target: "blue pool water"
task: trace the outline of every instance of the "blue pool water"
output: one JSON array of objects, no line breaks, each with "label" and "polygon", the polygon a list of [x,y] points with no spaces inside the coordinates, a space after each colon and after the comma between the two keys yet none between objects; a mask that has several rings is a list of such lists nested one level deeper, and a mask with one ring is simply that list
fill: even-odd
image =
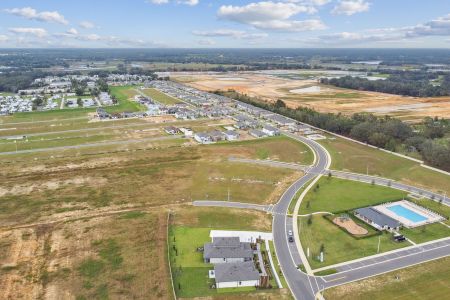
[{"label": "blue pool water", "polygon": [[399,216],[403,217],[415,223],[427,220],[428,218],[417,213],[401,205],[394,205],[386,208]]}]

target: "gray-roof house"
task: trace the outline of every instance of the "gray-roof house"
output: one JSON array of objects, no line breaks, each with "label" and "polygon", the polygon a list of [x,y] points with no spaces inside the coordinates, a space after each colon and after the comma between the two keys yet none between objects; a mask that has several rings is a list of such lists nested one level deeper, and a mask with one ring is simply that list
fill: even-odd
[{"label": "gray-roof house", "polygon": [[401,223],[398,221],[378,211],[371,207],[367,207],[363,208],[359,208],[354,211],[355,216],[372,226],[379,230],[389,230],[387,231],[397,230],[401,227]]},{"label": "gray-roof house", "polygon": [[258,271],[255,266],[253,261],[246,262],[236,263],[216,264],[214,267],[214,273],[216,284],[216,288],[248,287],[259,286],[260,282],[260,275]]},{"label": "gray-roof house", "polygon": [[205,243],[204,248],[203,258],[206,263],[220,264],[225,263],[237,263],[249,261],[253,260],[253,250],[251,247],[250,243],[244,242],[240,242],[239,237],[214,237],[212,243]]}]

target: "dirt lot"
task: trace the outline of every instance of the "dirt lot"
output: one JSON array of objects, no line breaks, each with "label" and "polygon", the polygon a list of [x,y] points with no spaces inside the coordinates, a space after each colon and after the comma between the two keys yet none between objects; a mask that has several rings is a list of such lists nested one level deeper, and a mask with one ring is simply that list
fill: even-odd
[{"label": "dirt lot", "polygon": [[[390,115],[409,120],[414,120],[429,116],[449,117],[450,113],[450,97],[423,98],[407,97],[381,93],[357,91],[318,85],[317,77],[305,76],[306,70],[297,70],[295,71],[251,72],[232,72],[224,74],[207,73],[173,73],[170,77],[199,89],[208,91],[233,89],[246,94],[259,97],[267,101],[282,99],[291,107],[305,106],[310,107],[322,112],[340,112],[348,114],[365,111],[381,115]],[[306,79],[291,76],[298,73]]]},{"label": "dirt lot", "polygon": [[0,287],[3,299],[87,299],[124,298],[143,299],[150,295],[167,298],[169,294],[169,277],[165,254],[166,213],[161,210],[150,213],[135,212],[102,217],[98,217],[61,223],[41,225],[27,228],[0,231],[1,248],[0,267]]}]

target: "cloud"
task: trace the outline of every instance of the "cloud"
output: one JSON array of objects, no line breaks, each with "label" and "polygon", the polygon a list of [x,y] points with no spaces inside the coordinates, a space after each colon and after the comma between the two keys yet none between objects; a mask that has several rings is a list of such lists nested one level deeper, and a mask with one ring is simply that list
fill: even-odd
[{"label": "cloud", "polygon": [[70,28],[67,32],[69,34],[74,35],[78,35],[78,31],[74,28]]},{"label": "cloud", "polygon": [[358,13],[363,12],[365,12],[369,10],[370,4],[364,0],[342,0],[333,8],[332,13],[335,14],[344,14],[348,16]]},{"label": "cloud", "polygon": [[79,23],[79,26],[82,28],[87,29],[91,29],[95,27],[95,24],[89,21],[83,21]]},{"label": "cloud", "polygon": [[171,2],[173,2],[178,4],[182,4],[190,6],[194,6],[198,4],[199,4],[199,0],[178,0],[174,1],[166,0],[148,0],[147,2],[152,4],[159,5],[167,4]]},{"label": "cloud", "polygon": [[261,29],[287,31],[298,31],[321,30],[327,27],[318,19],[305,20],[299,21],[290,18],[301,13],[309,14],[313,14],[317,12],[315,7],[292,2],[284,2],[262,1],[263,2],[251,3],[244,6],[223,5],[219,9],[217,14],[220,19],[227,20],[239,23],[251,25],[255,28]]},{"label": "cloud", "polygon": [[5,42],[7,42],[9,39],[10,38],[6,35],[0,35],[0,43]]},{"label": "cloud", "polygon": [[199,45],[208,46],[214,45],[216,44],[214,40],[210,39],[199,39],[201,40],[197,40],[197,42]]},{"label": "cloud", "polygon": [[204,31],[194,31],[192,32],[194,35],[206,37],[230,37],[236,39],[250,39],[248,40],[266,38],[269,34],[261,32],[260,33],[256,32],[257,33],[251,33],[244,31],[237,30],[223,29],[216,29],[218,30]]},{"label": "cloud", "polygon": [[450,36],[450,14],[449,14],[430,21],[412,26],[388,28],[381,28],[365,30],[360,32],[342,32],[323,35],[311,39],[310,41],[317,44],[353,44],[373,42],[402,42],[411,41],[411,39],[433,36],[441,36],[446,37]]},{"label": "cloud", "polygon": [[25,7],[23,8],[19,8],[5,9],[4,11],[10,14],[18,16],[23,17],[30,20],[35,20],[44,22],[59,23],[65,25],[69,24],[68,23],[68,22],[63,15],[56,11],[45,11],[39,12],[33,8],[29,7]]},{"label": "cloud", "polygon": [[41,28],[22,27],[17,27],[13,28],[9,28],[9,31],[13,33],[20,34],[27,34],[35,36],[39,38],[41,38],[47,36],[47,32],[45,29]]}]

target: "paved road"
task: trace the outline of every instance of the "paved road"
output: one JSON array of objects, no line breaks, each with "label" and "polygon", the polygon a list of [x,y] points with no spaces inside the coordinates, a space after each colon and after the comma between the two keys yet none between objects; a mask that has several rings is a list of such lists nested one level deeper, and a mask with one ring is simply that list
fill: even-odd
[{"label": "paved road", "polygon": [[317,277],[318,285],[322,288],[328,288],[363,279],[399,269],[448,256],[450,255],[450,239],[435,242],[422,246],[410,248],[380,256],[366,259],[360,262],[355,262],[338,267],[339,273],[322,277]]},{"label": "paved road", "polygon": [[277,204],[274,208],[273,223],[272,231],[276,253],[279,263],[293,296],[297,299],[314,299],[316,293],[320,290],[319,286],[316,282],[315,278],[304,273],[296,268],[302,262],[297,249],[295,243],[289,243],[287,239],[287,231],[292,229],[292,218],[287,216],[290,203],[300,188],[301,188],[309,181],[314,178],[326,168],[328,163],[328,156],[324,149],[317,143],[306,138],[286,133],[286,135],[290,137],[306,144],[311,147],[316,154],[316,163],[310,168],[311,172],[306,174],[291,185],[282,196]]},{"label": "paved road", "polygon": [[[435,201],[442,201],[443,204],[450,206],[450,198],[440,194],[421,188],[405,184],[389,179],[376,176],[333,170],[322,170],[321,174],[326,174],[331,173],[335,177],[351,180],[369,183],[373,183],[377,185],[387,186],[422,196]],[[311,170],[311,166],[307,166],[294,163],[289,163],[270,160],[262,160],[239,158],[230,157],[228,161],[234,162],[249,163],[269,166],[271,167],[286,168],[313,173],[315,170]]]},{"label": "paved road", "polygon": [[193,201],[193,205],[195,206],[202,207],[226,207],[233,208],[248,209],[261,210],[259,211],[271,212],[274,206],[270,205],[262,205],[246,203],[236,202],[222,201],[200,200],[196,200],[198,201]]},{"label": "paved road", "polygon": [[19,154],[30,153],[42,152],[53,151],[61,151],[71,149],[78,149],[92,147],[103,146],[118,145],[143,142],[156,141],[165,140],[178,139],[182,138],[179,136],[160,136],[158,137],[154,137],[138,139],[122,140],[118,141],[114,141],[94,143],[81,144],[77,145],[67,146],[63,146],[47,148],[32,149],[6,152],[0,152],[0,156]]}]

